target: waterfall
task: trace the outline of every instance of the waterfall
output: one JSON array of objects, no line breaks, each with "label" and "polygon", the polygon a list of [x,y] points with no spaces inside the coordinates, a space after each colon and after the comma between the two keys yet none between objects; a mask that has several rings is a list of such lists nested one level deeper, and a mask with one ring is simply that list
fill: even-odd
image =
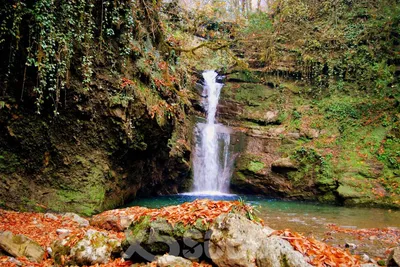
[{"label": "waterfall", "polygon": [[220,94],[223,84],[216,82],[218,74],[214,71],[205,71],[203,74],[204,81],[203,88],[203,94],[205,98],[202,103],[207,113],[207,119],[206,123],[197,123],[195,130],[196,143],[194,151],[193,167],[194,173],[194,182],[193,191],[207,194],[224,193],[228,193],[229,184],[229,180],[232,173],[232,164],[233,160],[230,157],[230,136],[231,130],[227,127],[221,124],[216,124],[216,112]]}]

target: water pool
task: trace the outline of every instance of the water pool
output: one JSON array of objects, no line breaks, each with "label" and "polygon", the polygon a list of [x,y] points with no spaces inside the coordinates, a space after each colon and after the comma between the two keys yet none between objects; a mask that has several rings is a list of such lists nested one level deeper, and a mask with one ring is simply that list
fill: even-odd
[{"label": "water pool", "polygon": [[372,208],[344,207],[328,205],[318,203],[287,201],[278,200],[255,196],[237,195],[216,195],[218,194],[206,195],[180,194],[182,195],[161,196],[149,198],[141,198],[132,202],[127,206],[142,206],[152,208],[160,208],[166,206],[179,204],[201,198],[206,198],[214,200],[236,200],[240,198],[253,205],[258,211],[258,216],[264,220],[266,225],[278,230],[287,229],[302,233],[307,236],[313,236],[317,239],[331,244],[340,247],[344,248],[346,243],[351,243],[357,246],[352,252],[356,254],[366,254],[372,257],[384,257],[387,249],[400,243],[400,237],[390,237],[378,235],[367,236],[366,238],[360,238],[360,235],[356,235],[347,233],[340,233],[331,229],[329,225],[333,224],[345,229],[349,229],[354,230],[368,228],[394,228],[396,231],[400,226],[400,211]]}]

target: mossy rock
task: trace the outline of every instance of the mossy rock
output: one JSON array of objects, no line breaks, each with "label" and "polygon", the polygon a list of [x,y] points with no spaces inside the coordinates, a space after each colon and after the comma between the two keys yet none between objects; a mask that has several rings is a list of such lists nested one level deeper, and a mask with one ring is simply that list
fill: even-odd
[{"label": "mossy rock", "polygon": [[170,247],[179,244],[182,246],[184,238],[195,242],[204,243],[205,233],[209,230],[209,225],[204,223],[199,219],[194,225],[185,225],[182,223],[177,223],[173,225],[169,223],[163,218],[158,218],[154,220],[147,216],[145,216],[138,221],[133,223],[127,230],[126,240],[123,242],[123,246],[127,247],[131,244],[138,244],[148,252],[154,255],[162,255],[170,251]]},{"label": "mossy rock", "polygon": [[258,174],[259,173],[264,169],[265,169],[266,165],[263,163],[262,158],[256,155],[250,154],[242,154],[236,163],[236,169],[242,173]]}]

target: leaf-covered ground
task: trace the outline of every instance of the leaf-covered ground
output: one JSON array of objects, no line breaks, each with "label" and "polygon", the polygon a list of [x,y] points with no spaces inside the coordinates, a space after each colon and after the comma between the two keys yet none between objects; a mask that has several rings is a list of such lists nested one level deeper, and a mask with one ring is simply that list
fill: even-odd
[{"label": "leaf-covered ground", "polygon": [[[95,216],[91,220],[91,225],[86,227],[80,227],[79,224],[67,217],[55,214],[51,216],[40,213],[28,213],[0,210],[0,231],[10,231],[16,234],[24,234],[46,248],[54,241],[61,238],[56,232],[57,229],[69,229],[74,237],[69,241],[71,245],[84,235],[86,230],[91,229],[106,232],[109,236],[123,240],[125,237],[123,232],[113,230],[115,227],[106,223],[110,218],[125,219],[129,217],[136,221],[143,216],[149,216],[152,221],[158,218],[164,218],[171,224],[182,223],[186,225],[201,222],[208,225],[223,213],[240,212],[245,214],[253,212],[252,208],[237,201],[230,202],[224,201],[196,200],[196,201],[174,206],[165,207],[160,209],[149,209],[141,207],[134,207],[123,209],[107,211]],[[359,266],[361,261],[347,251],[331,246],[319,241],[288,230],[273,232],[289,242],[293,247],[307,257],[312,265],[319,266]],[[398,241],[399,231],[392,229],[348,230],[331,225],[332,231],[349,231],[365,239],[373,235],[386,240]],[[16,259],[25,266],[45,267],[54,265],[54,262],[47,253],[41,263],[32,263],[23,258]],[[132,262],[117,258],[107,264],[95,266],[113,267],[132,266]],[[10,261],[10,257],[2,256],[0,260],[0,266],[17,266],[16,262]],[[154,263],[141,264],[137,262],[135,266],[157,266]],[[212,266],[207,263],[193,263],[193,266]]]}]

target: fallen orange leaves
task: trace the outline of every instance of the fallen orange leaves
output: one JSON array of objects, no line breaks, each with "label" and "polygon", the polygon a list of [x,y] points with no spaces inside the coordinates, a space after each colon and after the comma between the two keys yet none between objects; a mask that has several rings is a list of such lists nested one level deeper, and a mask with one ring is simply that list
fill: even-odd
[{"label": "fallen orange leaves", "polygon": [[328,224],[327,227],[332,231],[342,233],[350,234],[356,236],[359,240],[366,239],[375,238],[380,240],[380,242],[383,242],[393,246],[395,246],[400,243],[400,229],[396,228],[380,228],[358,229],[353,229],[343,228],[338,226],[334,224]]},{"label": "fallen orange leaves", "polygon": [[[51,214],[56,218],[48,218],[43,213],[22,212],[6,211],[0,209],[0,231],[9,231],[15,234],[21,234],[26,236],[37,242],[39,244],[44,247],[50,246],[52,242],[60,238],[56,231],[59,229],[67,229],[71,231],[70,236],[74,236],[77,238],[72,238],[70,242],[76,241],[79,237],[84,235],[86,229],[94,229],[100,231],[104,230],[91,226],[83,228],[79,226],[79,224],[67,217],[63,217],[60,215]],[[108,235],[121,240],[125,237],[123,233],[108,231]]]},{"label": "fallen orange leaves", "polygon": [[205,200],[197,200],[179,205],[175,206],[170,206],[159,209],[151,209],[140,207],[132,207],[123,209],[111,210],[107,211],[95,216],[91,220],[91,224],[104,229],[111,229],[119,231],[125,230],[124,224],[127,220],[136,221],[145,216],[149,216],[153,220],[159,218],[163,218],[173,225],[179,222],[185,225],[194,225],[199,219],[204,223],[210,223],[221,214],[224,213],[230,212],[233,207],[241,204],[237,201],[214,201],[203,199]]},{"label": "fallen orange leaves", "polygon": [[338,248],[333,247],[328,245],[313,238],[309,238],[302,235],[298,233],[292,232],[288,230],[283,230],[279,231],[275,231],[273,234],[277,235],[285,239],[298,251],[309,258],[310,265],[325,267],[328,266],[333,267],[338,266],[355,267],[360,265],[359,261],[349,253]]}]

